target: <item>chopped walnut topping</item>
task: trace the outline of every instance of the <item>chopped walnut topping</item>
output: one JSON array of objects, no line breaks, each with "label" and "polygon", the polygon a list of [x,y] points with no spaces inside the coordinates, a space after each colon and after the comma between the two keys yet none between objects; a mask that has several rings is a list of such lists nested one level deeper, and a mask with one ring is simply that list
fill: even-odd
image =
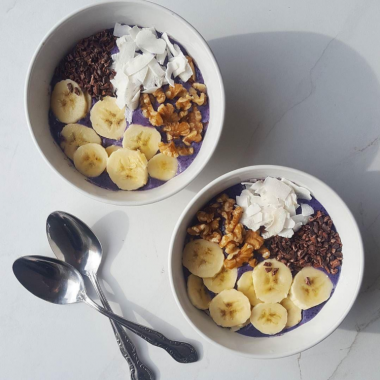
[{"label": "chopped walnut topping", "polygon": [[197,90],[202,93],[206,93],[207,89],[205,84],[197,83],[193,83],[192,86],[193,87]]},{"label": "chopped walnut topping", "polygon": [[176,103],[176,108],[180,110],[186,111],[190,109],[192,105],[191,101],[192,101],[193,97],[188,94],[186,94],[186,95],[179,98]]},{"label": "chopped walnut topping", "polygon": [[189,90],[189,93],[191,97],[192,101],[198,105],[203,105],[206,101],[206,97],[205,93],[201,93],[199,96],[197,92],[192,86]]},{"label": "chopped walnut topping", "polygon": [[160,126],[163,124],[163,120],[160,114],[154,110],[151,100],[148,94],[142,94],[142,98],[141,96],[140,101],[142,112],[144,117],[148,118],[150,122],[153,126]]},{"label": "chopped walnut topping", "polygon": [[153,92],[153,95],[156,99],[158,103],[162,104],[166,100],[166,96],[162,89],[163,88],[160,88]]},{"label": "chopped walnut topping", "polygon": [[180,121],[179,120],[179,116],[175,111],[175,109],[173,105],[169,103],[165,104],[161,104],[158,108],[157,111],[161,116],[164,124],[172,123]]},{"label": "chopped walnut topping", "polygon": [[196,73],[193,59],[191,58],[193,57],[187,56],[186,57],[191,68],[193,73],[189,80],[191,82],[195,82],[196,80]]},{"label": "chopped walnut topping", "polygon": [[197,214],[197,219],[201,222],[211,223],[214,219],[215,214],[214,213],[213,211],[206,212],[209,210],[206,211],[198,211]]},{"label": "chopped walnut topping", "polygon": [[[270,256],[270,252],[268,248],[264,246],[260,247],[257,251],[260,255],[261,254],[264,259],[268,259]],[[270,264],[269,262],[268,264]]]},{"label": "chopped walnut topping", "polygon": [[180,156],[186,156],[194,154],[194,149],[193,147],[181,146],[176,148]]},{"label": "chopped walnut topping", "polygon": [[165,94],[167,99],[173,99],[178,96],[179,97],[188,92],[187,91],[182,85],[183,84],[175,84],[175,86],[169,86],[169,87]]},{"label": "chopped walnut topping", "polygon": [[192,132],[185,137],[184,137],[183,141],[186,145],[190,146],[192,142],[200,142],[202,140],[202,136],[201,135],[196,132],[198,131],[192,131]]},{"label": "chopped walnut topping", "polygon": [[[261,247],[265,240],[256,232],[250,230],[246,231],[240,221],[243,211],[242,207],[236,206],[236,201],[224,193],[217,197],[216,202],[208,206],[197,213],[197,217],[200,224],[192,227],[188,229],[188,233],[193,236],[199,236],[204,239],[218,243],[221,248],[225,251],[227,257],[224,263],[225,268],[230,269],[242,266],[246,262],[253,267],[257,265],[257,261],[253,256],[253,252]],[[220,224],[223,217],[225,233],[223,235],[220,230]]]},{"label": "chopped walnut topping", "polygon": [[170,141],[174,139],[179,139],[182,135],[182,137],[187,136],[190,134],[190,127],[188,123],[186,122],[178,122],[174,123],[171,123],[167,124],[163,127],[163,131],[166,132],[167,137],[168,141]]},{"label": "chopped walnut topping", "polygon": [[159,144],[159,148],[160,152],[170,157],[178,157],[179,154],[173,141],[169,142],[171,143],[166,143],[160,142]]},{"label": "chopped walnut topping", "polygon": [[260,236],[258,232],[250,230],[248,230],[245,236],[245,242],[248,243],[253,246],[255,250],[259,250],[262,247],[264,243],[264,239]]},{"label": "chopped walnut topping", "polygon": [[253,268],[257,266],[258,264],[258,263],[257,259],[253,258],[254,259],[249,260],[248,264]]}]

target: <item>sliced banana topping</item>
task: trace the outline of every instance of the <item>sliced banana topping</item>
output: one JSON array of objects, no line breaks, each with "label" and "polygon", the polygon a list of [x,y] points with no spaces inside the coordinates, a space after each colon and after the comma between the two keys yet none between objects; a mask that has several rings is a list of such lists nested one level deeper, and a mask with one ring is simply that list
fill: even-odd
[{"label": "sliced banana topping", "polygon": [[192,304],[197,308],[201,310],[205,310],[209,308],[209,305],[211,301],[211,296],[207,291],[205,287],[201,278],[192,274],[188,277],[187,284],[187,290],[189,298]]},{"label": "sliced banana topping", "polygon": [[299,272],[295,276],[290,292],[290,298],[293,303],[301,309],[305,310],[318,305],[329,299],[333,288],[333,285],[326,273],[312,267],[305,267]]},{"label": "sliced banana topping", "polygon": [[108,96],[103,98],[103,100],[97,102],[92,108],[90,114],[90,118],[92,126],[97,133],[101,136],[112,139],[118,140],[122,137],[126,127],[125,110],[125,106],[122,110],[117,106],[115,98],[114,98]]},{"label": "sliced banana topping", "polygon": [[257,297],[262,301],[268,303],[273,303],[278,302],[287,297],[292,281],[292,275],[290,269],[282,263],[274,259],[269,259],[262,262],[253,269],[253,284]]},{"label": "sliced banana topping", "polygon": [[272,335],[278,333],[283,330],[286,325],[287,321],[287,310],[281,305],[277,303],[261,303],[253,307],[250,320],[253,326],[258,330],[264,334]]},{"label": "sliced banana topping", "polygon": [[222,250],[218,244],[201,239],[197,239],[190,242],[185,246],[183,254],[183,265],[193,274],[202,278],[208,278],[213,277],[222,270],[224,261],[224,255]]},{"label": "sliced banana topping", "polygon": [[286,327],[290,328],[298,324],[302,319],[302,310],[291,301],[289,297],[287,297],[281,301],[281,305],[287,310],[288,316],[287,320]]},{"label": "sliced banana topping", "polygon": [[87,127],[79,124],[68,124],[61,130],[61,137],[62,141],[60,145],[66,155],[73,161],[75,151],[81,146],[86,144],[91,143],[101,144],[101,139],[96,133],[93,129]]},{"label": "sliced banana topping", "polygon": [[161,136],[159,132],[153,127],[146,127],[136,124],[131,124],[125,132],[123,140],[123,147],[128,148],[134,150],[139,150],[143,153],[149,161],[158,151],[158,146],[161,141]]},{"label": "sliced banana topping", "polygon": [[252,306],[256,306],[258,304],[263,302],[261,300],[257,298],[256,293],[254,289],[252,275],[252,271],[248,271],[244,273],[243,273],[241,277],[239,279],[237,283],[237,289],[247,296]]},{"label": "sliced banana topping", "polygon": [[114,152],[120,149],[122,149],[122,147],[117,145],[111,145],[106,148],[105,148],[108,155],[109,156]]},{"label": "sliced banana topping", "polygon": [[87,112],[87,102],[84,94],[77,83],[69,79],[63,80],[57,83],[54,88],[51,97],[51,108],[57,119],[63,123],[67,124],[76,122],[85,116]]},{"label": "sliced banana topping", "polygon": [[215,323],[223,327],[231,327],[240,325],[245,323],[250,316],[251,312],[251,307],[248,298],[242,293],[234,289],[230,289],[228,290],[224,290],[214,297],[211,302],[209,308],[211,316]]},{"label": "sliced banana topping", "polygon": [[148,181],[147,160],[144,154],[139,151],[130,150],[130,149],[123,148],[113,152],[108,160],[107,167],[107,171],[112,181],[122,190],[135,190],[145,185]]},{"label": "sliced banana topping", "polygon": [[86,109],[86,114],[88,114],[89,113],[92,106],[92,98],[90,94],[86,91],[85,90],[84,94],[86,101],[87,108]]},{"label": "sliced banana topping", "polygon": [[224,266],[221,271],[215,277],[211,278],[204,278],[203,281],[205,286],[211,291],[215,293],[220,293],[221,291],[234,288],[237,278],[238,273],[236,268],[230,269],[226,269]]},{"label": "sliced banana topping", "polygon": [[174,157],[170,157],[164,154],[160,153],[149,160],[148,166],[148,172],[151,177],[164,181],[168,181],[175,176],[178,170],[178,160]]},{"label": "sliced banana topping", "polygon": [[95,143],[89,143],[79,147],[74,154],[74,164],[77,170],[84,175],[88,177],[96,177],[100,175],[105,169],[107,164],[108,157],[107,153],[104,148],[100,145]]}]

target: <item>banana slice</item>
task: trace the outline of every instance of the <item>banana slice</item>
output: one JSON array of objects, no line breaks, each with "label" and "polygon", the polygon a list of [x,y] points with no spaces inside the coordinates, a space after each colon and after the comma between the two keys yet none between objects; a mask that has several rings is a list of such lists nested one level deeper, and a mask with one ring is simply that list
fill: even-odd
[{"label": "banana slice", "polygon": [[131,124],[125,132],[123,139],[123,147],[128,148],[134,150],[139,150],[143,153],[149,161],[158,151],[158,146],[161,141],[161,136],[159,132],[153,127],[146,127],[136,124]]},{"label": "banana slice", "polygon": [[320,304],[327,300],[330,296],[333,288],[333,285],[326,273],[312,267],[306,267],[296,274],[290,292],[290,298],[296,306],[304,310],[311,308]]},{"label": "banana slice", "polygon": [[171,157],[161,153],[160,153],[155,156],[151,158],[148,164],[148,172],[151,177],[164,181],[168,181],[176,175],[178,168],[178,161],[175,157]]},{"label": "banana slice", "polygon": [[114,152],[120,149],[122,149],[122,147],[120,146],[114,145],[110,145],[112,146],[107,146],[109,147],[105,148],[108,155],[109,156]]},{"label": "banana slice", "polygon": [[281,304],[275,303],[261,303],[253,307],[250,320],[253,326],[258,330],[264,334],[272,335],[278,333],[283,330],[286,325],[287,321],[287,311]]},{"label": "banana slice", "polygon": [[102,100],[97,102],[92,108],[90,114],[90,118],[92,126],[97,133],[101,136],[108,138],[117,140],[122,137],[126,127],[125,110],[125,106],[122,110],[117,106],[115,98],[107,96]]},{"label": "banana slice", "polygon": [[263,302],[261,300],[257,298],[256,293],[254,289],[252,275],[252,271],[249,271],[242,274],[237,283],[237,290],[240,291],[247,296],[252,306],[256,306],[258,304]]},{"label": "banana slice", "polygon": [[287,310],[288,316],[287,320],[286,327],[290,328],[298,324],[302,319],[302,310],[291,301],[289,297],[287,297],[281,301],[281,305]]},{"label": "banana slice", "polygon": [[89,113],[92,105],[92,98],[90,94],[86,91],[84,93],[86,101],[87,108],[86,109],[86,114]]},{"label": "banana slice", "polygon": [[65,124],[74,123],[85,116],[87,111],[87,102],[84,93],[80,89],[77,83],[69,79],[63,80],[57,83],[54,88],[51,97],[51,109],[58,120]]},{"label": "banana slice", "polygon": [[269,259],[262,262],[253,269],[253,283],[256,294],[259,299],[264,302],[271,303],[279,302],[287,296],[292,282],[292,275],[290,269],[282,263],[274,259]]},{"label": "banana slice", "polygon": [[224,255],[222,250],[218,244],[201,239],[197,239],[190,242],[185,246],[183,254],[183,265],[193,274],[202,278],[208,278],[213,277],[222,270],[224,261]]},{"label": "banana slice", "polygon": [[235,332],[239,331],[239,330],[248,325],[251,323],[249,318],[248,317],[247,321],[242,324],[235,326],[231,327],[230,330],[230,331]]},{"label": "banana slice", "polygon": [[201,278],[192,274],[188,277],[187,284],[187,290],[189,298],[192,304],[197,308],[201,310],[207,310],[211,301],[211,297],[208,293],[205,287]]},{"label": "banana slice", "polygon": [[224,266],[221,271],[215,277],[211,278],[204,278],[203,281],[205,286],[211,291],[215,293],[220,293],[221,291],[234,288],[237,278],[238,273],[236,268],[230,269],[226,269]]},{"label": "banana slice", "polygon": [[140,152],[124,148],[114,151],[108,159],[107,167],[107,171],[112,181],[122,190],[135,190],[145,185],[148,179],[147,162],[145,155]]},{"label": "banana slice", "polygon": [[105,169],[107,165],[108,156],[106,151],[101,145],[94,143],[89,143],[79,147],[74,154],[74,164],[77,170],[84,175],[88,177],[96,177],[100,175]]},{"label": "banana slice", "polygon": [[251,312],[251,307],[248,298],[242,293],[234,289],[227,290],[224,290],[213,298],[209,306],[210,314],[215,323],[223,327],[231,327],[240,325],[245,323],[250,316]]},{"label": "banana slice", "polygon": [[75,151],[81,146],[86,144],[91,143],[101,144],[101,139],[96,133],[93,129],[87,127],[79,124],[68,124],[61,130],[61,135],[62,141],[60,145],[66,155],[72,160],[74,156]]}]

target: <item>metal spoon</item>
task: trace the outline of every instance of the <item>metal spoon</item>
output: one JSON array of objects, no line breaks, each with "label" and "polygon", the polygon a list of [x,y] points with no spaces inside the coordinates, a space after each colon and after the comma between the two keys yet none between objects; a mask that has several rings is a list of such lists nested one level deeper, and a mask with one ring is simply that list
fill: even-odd
[{"label": "metal spoon", "polygon": [[[50,214],[47,219],[46,226],[46,231],[50,245],[57,258],[70,264],[82,274],[89,278],[99,297],[106,311],[113,312],[104,294],[97,277],[97,271],[102,259],[102,247],[100,242],[90,228],[77,218],[65,212],[57,211]],[[126,333],[123,327],[110,319],[113,330],[122,355],[127,361],[129,365],[132,380],[153,380],[155,375],[142,363],[138,356],[135,346]]]},{"label": "metal spoon", "polygon": [[49,302],[57,304],[69,304],[83,302],[89,305],[104,315],[125,327],[144,339],[151,344],[164,349],[177,361],[181,363],[191,363],[198,361],[198,356],[194,347],[188,343],[170,340],[160,333],[147,327],[128,321],[96,304],[93,300],[88,297],[82,275],[74,267],[69,264],[59,260],[47,257],[39,256],[25,256],[16,260],[13,265],[13,272],[21,284],[34,295]]}]

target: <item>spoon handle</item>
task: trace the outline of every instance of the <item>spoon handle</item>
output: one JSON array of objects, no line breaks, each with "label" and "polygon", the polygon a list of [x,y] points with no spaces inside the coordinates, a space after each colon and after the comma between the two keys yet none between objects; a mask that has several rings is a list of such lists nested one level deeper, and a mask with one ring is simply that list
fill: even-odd
[{"label": "spoon handle", "polygon": [[[137,353],[136,348],[121,325],[116,323],[111,319],[110,320],[118,345],[123,356],[127,361],[129,365],[131,377],[131,380],[154,380],[155,378],[153,374],[140,360]],[[96,291],[98,295],[100,300],[107,311],[112,313],[112,310],[104,293],[99,282],[97,277],[95,273],[88,273],[87,275]]]},{"label": "spoon handle", "polygon": [[195,362],[199,359],[197,353],[194,347],[188,343],[170,340],[162,334],[152,329],[127,320],[111,312],[100,306],[90,299],[87,295],[83,294],[81,300],[91,306],[102,314],[122,325],[151,344],[160,348],[162,348],[170,354],[177,362],[184,363],[190,363]]}]

